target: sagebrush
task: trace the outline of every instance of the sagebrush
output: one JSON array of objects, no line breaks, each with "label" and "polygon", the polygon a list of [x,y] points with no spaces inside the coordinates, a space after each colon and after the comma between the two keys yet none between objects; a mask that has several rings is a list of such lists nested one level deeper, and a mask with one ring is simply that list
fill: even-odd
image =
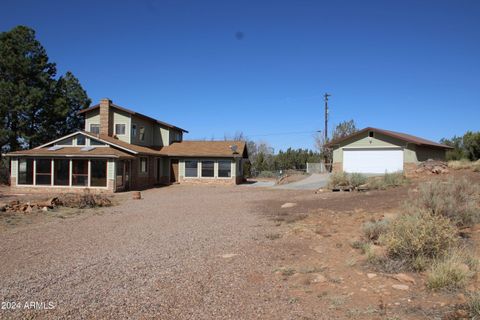
[{"label": "sagebrush", "polygon": [[381,243],[385,245],[389,257],[405,259],[414,262],[418,257],[435,258],[443,256],[457,240],[456,236],[457,232],[456,228],[451,224],[450,220],[442,216],[433,215],[427,212],[418,212],[411,214],[403,214],[392,221],[387,232],[381,238]]},{"label": "sagebrush", "polygon": [[409,198],[406,209],[408,211],[426,211],[434,215],[446,217],[459,227],[470,226],[480,221],[480,211],[479,202],[480,190],[478,185],[472,183],[465,179],[450,179],[445,182],[434,182],[421,184],[418,188],[418,192]]}]

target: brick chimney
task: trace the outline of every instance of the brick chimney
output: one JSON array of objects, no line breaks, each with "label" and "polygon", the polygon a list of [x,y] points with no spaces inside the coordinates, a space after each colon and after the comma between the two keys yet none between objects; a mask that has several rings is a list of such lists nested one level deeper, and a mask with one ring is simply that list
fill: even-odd
[{"label": "brick chimney", "polygon": [[108,135],[109,136],[113,136],[113,122],[112,115],[114,115],[110,113],[110,106],[112,103],[111,99],[105,98],[100,100],[100,106],[99,111],[100,109],[99,115],[100,113],[100,134]]}]

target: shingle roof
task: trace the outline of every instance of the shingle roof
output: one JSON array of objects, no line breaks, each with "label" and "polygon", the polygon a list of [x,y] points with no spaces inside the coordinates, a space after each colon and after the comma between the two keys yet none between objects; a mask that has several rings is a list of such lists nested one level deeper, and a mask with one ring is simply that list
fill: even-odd
[{"label": "shingle roof", "polygon": [[95,134],[90,132],[80,131],[87,135],[92,137],[96,137],[109,143],[117,145],[126,149],[128,149],[141,154],[145,154],[156,155],[160,149],[162,147],[150,147],[137,145],[128,143],[113,137],[107,135],[101,134]]},{"label": "shingle roof", "polygon": [[79,157],[77,156],[94,157],[103,157],[126,158],[131,158],[135,157],[126,152],[110,147],[95,147],[94,149],[86,151],[81,151],[82,147],[73,147],[65,146],[60,149],[56,150],[49,150],[49,147],[11,152],[6,155],[11,156],[59,156],[63,157],[72,156]]},{"label": "shingle roof", "polygon": [[378,132],[378,133],[393,137],[410,143],[418,145],[429,146],[439,148],[451,149],[452,147],[448,146],[435,142],[415,136],[408,134],[387,130],[376,128],[371,127],[367,127],[355,133],[345,137],[332,141],[324,146],[331,147],[351,138],[358,135],[368,131]]},{"label": "shingle roof", "polygon": [[[120,106],[112,103],[109,106],[117,109],[132,115],[157,123],[166,127],[182,131],[188,133],[188,131],[179,127],[170,124],[153,118],[145,115],[126,108]],[[98,109],[100,106],[100,104],[96,104],[86,109],[84,109],[78,112],[78,114],[82,114],[88,112]]]},{"label": "shingle roof", "polygon": [[[159,153],[162,155],[184,157],[234,157],[248,157],[248,153],[246,147],[246,143],[243,141],[184,141],[172,143],[171,145],[162,148]],[[237,145],[236,153],[232,150],[232,146]]]}]

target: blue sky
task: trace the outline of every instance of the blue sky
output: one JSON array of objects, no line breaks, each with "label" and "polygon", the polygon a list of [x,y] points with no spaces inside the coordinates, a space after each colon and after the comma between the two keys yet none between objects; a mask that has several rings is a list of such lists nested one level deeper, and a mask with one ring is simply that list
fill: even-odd
[{"label": "blue sky", "polygon": [[313,147],[312,131],[323,129],[323,92],[330,92],[331,124],[354,118],[358,127],[372,126],[414,134],[433,140],[462,134],[467,130],[480,130],[480,1],[470,0],[392,1],[145,1],[41,1],[3,0],[0,12],[0,32],[21,24],[32,27],[61,74],[69,70],[77,76],[93,101],[108,97],[118,104],[190,130],[187,139],[212,138],[221,139],[240,130],[253,139],[267,141],[277,150],[292,147]]}]

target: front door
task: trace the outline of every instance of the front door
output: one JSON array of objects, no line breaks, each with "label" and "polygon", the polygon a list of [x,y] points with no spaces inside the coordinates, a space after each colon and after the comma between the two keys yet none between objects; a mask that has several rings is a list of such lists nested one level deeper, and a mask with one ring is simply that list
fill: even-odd
[{"label": "front door", "polygon": [[170,162],[170,182],[173,183],[178,182],[178,172],[179,168],[178,167],[179,163],[178,159],[171,159]]}]

